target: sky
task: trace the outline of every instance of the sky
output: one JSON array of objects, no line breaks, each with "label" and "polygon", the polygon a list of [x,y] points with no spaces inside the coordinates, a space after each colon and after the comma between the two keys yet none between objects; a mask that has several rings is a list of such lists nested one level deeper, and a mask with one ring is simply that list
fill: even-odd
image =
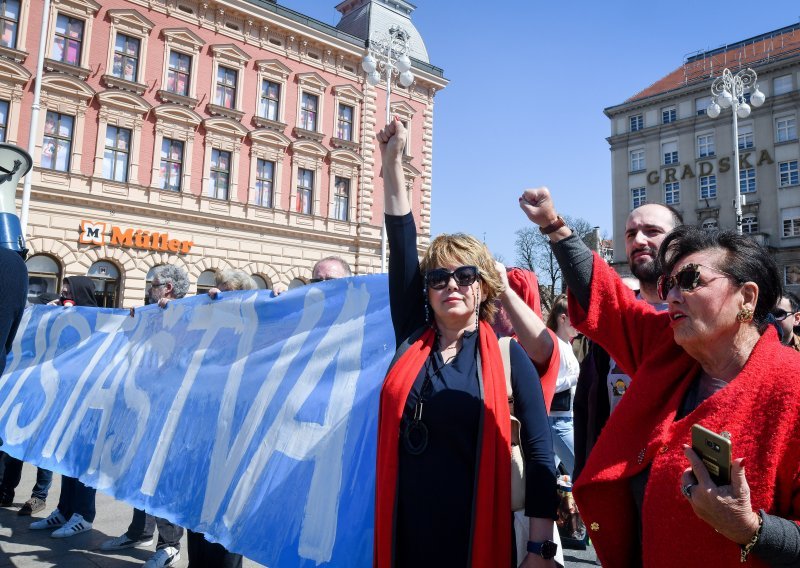
[{"label": "sky", "polygon": [[[470,0],[411,0],[417,7],[411,18],[425,41],[431,64],[441,67],[450,84],[435,96],[433,148],[432,233],[468,232],[485,241],[491,251],[513,265],[515,231],[529,225],[517,203],[523,188],[547,185],[560,212],[585,219],[611,236],[611,169],[609,145],[610,122],[602,110],[617,105],[682,65],[685,56],[749,38],[800,21],[800,1],[776,0],[736,4],[674,0],[668,3],[616,1],[536,2],[529,0],[490,2]],[[280,4],[334,26],[339,20],[335,0],[277,0]]]}]

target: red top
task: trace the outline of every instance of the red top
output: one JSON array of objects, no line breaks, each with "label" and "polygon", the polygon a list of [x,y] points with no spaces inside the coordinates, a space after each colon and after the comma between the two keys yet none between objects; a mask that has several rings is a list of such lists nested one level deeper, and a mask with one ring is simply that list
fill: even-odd
[{"label": "red top", "polygon": [[[719,534],[696,515],[680,490],[681,474],[689,464],[683,453],[682,444],[691,445],[691,425],[698,423],[715,432],[730,431],[734,458],[745,457],[752,507],[790,520],[800,519],[800,447],[795,438],[800,429],[800,354],[780,344],[771,325],[761,338],[738,376],[681,420],[675,421],[676,413],[687,389],[701,371],[700,365],[674,342],[667,312],[657,313],[649,304],[637,301],[613,270],[595,254],[589,310],[585,312],[570,293],[569,303],[570,319],[577,328],[601,345],[632,379],[631,386],[606,424],[573,491],[601,563],[610,567],[642,566],[651,567],[697,566],[703,568],[740,565],[740,546]],[[637,512],[630,486],[631,478],[651,466],[642,512],[642,558],[636,557]],[[754,567],[766,565],[752,554],[747,562]]]}]

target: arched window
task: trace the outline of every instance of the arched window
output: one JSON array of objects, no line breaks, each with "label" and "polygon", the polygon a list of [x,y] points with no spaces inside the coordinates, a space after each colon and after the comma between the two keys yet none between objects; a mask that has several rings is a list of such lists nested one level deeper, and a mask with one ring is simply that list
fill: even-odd
[{"label": "arched window", "polygon": [[750,234],[759,232],[758,220],[757,216],[754,214],[748,214],[743,216],[742,221],[742,230],[743,234]]},{"label": "arched window", "polygon": [[705,219],[702,223],[702,228],[706,230],[716,230],[718,227],[718,222],[716,218],[707,218],[709,219]]},{"label": "arched window", "polygon": [[260,290],[271,290],[272,288],[271,283],[267,281],[267,279],[260,275],[254,274],[250,276],[256,284],[257,288]]},{"label": "arched window", "polygon": [[94,281],[95,287],[95,298],[99,307],[119,307],[120,277],[119,271],[115,265],[107,261],[97,261],[90,268],[87,275]]},{"label": "arched window", "polygon": [[197,295],[207,293],[210,288],[215,287],[215,278],[216,270],[206,270],[199,275],[197,282]]},{"label": "arched window", "polygon": [[292,289],[304,286],[307,283],[305,281],[299,278],[295,278],[290,281],[290,282],[288,286],[288,289]]},{"label": "arched window", "polygon": [[28,281],[28,297],[31,298],[43,293],[49,293],[58,294],[61,277],[61,269],[59,264],[52,258],[46,255],[38,254],[27,259],[26,264],[29,276]]}]

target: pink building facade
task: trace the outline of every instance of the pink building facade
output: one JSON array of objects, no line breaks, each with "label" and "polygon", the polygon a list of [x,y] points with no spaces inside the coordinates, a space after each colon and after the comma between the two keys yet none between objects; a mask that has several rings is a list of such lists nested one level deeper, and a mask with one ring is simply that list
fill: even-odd
[{"label": "pink building facade", "polygon": [[88,273],[97,283],[98,297],[105,305],[140,306],[153,268],[169,262],[188,269],[193,292],[206,289],[218,268],[242,268],[264,287],[305,283],[316,260],[334,254],[346,258],[358,275],[379,271],[383,197],[375,132],[385,120],[385,89],[369,86],[359,63],[366,53],[365,39],[380,31],[374,24],[358,37],[351,33],[360,11],[382,12],[412,31],[415,83],[408,88],[393,86],[391,109],[411,130],[405,171],[423,246],[429,237],[434,93],[447,85],[441,70],[418,58],[427,55],[409,17],[414,7],[408,3],[352,0],[336,6],[343,14],[341,26],[328,26],[268,1],[120,0],[53,0],[44,27],[41,0],[0,0],[0,139],[28,148],[40,33],[45,33],[46,56],[41,84],[41,110],[34,139],[31,210],[26,230],[33,289],[56,290],[62,277]]}]

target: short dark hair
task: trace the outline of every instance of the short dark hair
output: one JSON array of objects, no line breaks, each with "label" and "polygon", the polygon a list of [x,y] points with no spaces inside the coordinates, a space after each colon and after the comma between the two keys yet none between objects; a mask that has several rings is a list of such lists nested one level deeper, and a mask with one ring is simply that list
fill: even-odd
[{"label": "short dark hair", "polygon": [[783,296],[790,301],[791,309],[794,313],[800,311],[800,298],[795,294],[789,291],[784,291]]},{"label": "short dark hair", "polygon": [[683,225],[684,223],[683,217],[681,213],[671,205],[659,203],[645,203],[638,206],[632,210],[632,212],[638,209],[647,205],[656,205],[664,208],[668,210],[672,217],[674,228]]},{"label": "short dark hair", "polygon": [[662,274],[670,275],[676,264],[687,255],[697,252],[715,248],[725,250],[726,258],[723,269],[739,283],[752,282],[757,284],[759,292],[753,321],[760,327],[766,323],[767,316],[783,294],[779,271],[771,254],[762,246],[751,238],[732,231],[707,230],[693,225],[683,225],[670,232],[662,243],[658,253],[658,265]]}]

